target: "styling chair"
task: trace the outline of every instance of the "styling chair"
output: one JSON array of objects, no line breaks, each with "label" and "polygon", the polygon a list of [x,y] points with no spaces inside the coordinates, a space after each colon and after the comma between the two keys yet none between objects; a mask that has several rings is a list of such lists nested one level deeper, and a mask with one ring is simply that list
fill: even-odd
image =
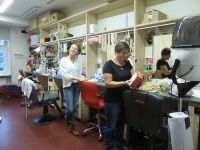
[{"label": "styling chair", "polygon": [[[156,150],[160,149],[164,150],[167,149],[168,145],[168,140],[167,117],[168,114],[176,109],[177,102],[167,101],[164,97],[159,95],[160,94],[151,93],[147,91],[128,90],[124,92],[124,100],[125,118],[128,125],[129,126],[134,128],[137,132],[141,132],[143,136],[144,142],[146,139],[146,144],[142,144],[144,149],[147,150]],[[161,141],[157,142],[155,141],[156,137],[160,137],[158,139],[163,139],[161,143]],[[137,149],[136,147],[133,149]]]},{"label": "styling chair", "polygon": [[80,85],[81,97],[85,104],[89,107],[97,110],[96,119],[97,119],[96,122],[98,123],[90,123],[88,124],[88,128],[83,131],[82,135],[84,136],[89,132],[91,132],[91,130],[97,129],[99,134],[98,139],[98,141],[102,141],[102,125],[101,127],[103,117],[100,113],[100,110],[103,109],[104,105],[104,100],[103,102],[102,96],[99,95],[99,92],[97,87],[97,83],[95,82],[86,81],[82,81],[81,83],[80,81]]},{"label": "styling chair", "polygon": [[[24,87],[27,89],[27,90],[24,95],[25,95],[25,101],[32,101],[32,105],[39,105],[43,106],[43,116],[41,116],[34,118],[33,122],[36,124],[44,124],[49,123],[55,120],[57,118],[53,116],[49,113],[48,107],[52,104],[54,104],[54,105],[60,114],[62,115],[62,113],[56,101],[59,100],[60,100],[59,95],[59,94],[58,90],[50,90],[50,88],[48,87],[44,87],[41,89],[37,89],[37,87],[35,83],[31,80],[26,78],[22,80],[22,86],[23,84],[28,85]],[[27,106],[26,108],[26,119],[27,117]],[[28,94],[29,92],[29,96]]]}]

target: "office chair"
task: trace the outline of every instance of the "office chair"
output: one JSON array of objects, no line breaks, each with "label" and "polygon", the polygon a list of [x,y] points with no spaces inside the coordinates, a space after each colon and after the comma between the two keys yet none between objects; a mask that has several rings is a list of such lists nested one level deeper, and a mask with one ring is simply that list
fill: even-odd
[{"label": "office chair", "polygon": [[102,139],[102,134],[101,119],[100,108],[101,110],[104,106],[104,102],[102,98],[102,96],[100,96],[98,91],[97,84],[96,82],[85,81],[81,81],[83,82],[80,82],[80,88],[82,100],[83,100],[85,104],[91,108],[96,109],[97,111],[96,117],[97,121],[97,124],[93,123],[89,123],[88,126],[88,128],[83,131],[82,135],[85,136],[86,134],[87,133],[92,131],[90,130],[98,129],[99,137],[98,136],[98,141],[101,141]]}]

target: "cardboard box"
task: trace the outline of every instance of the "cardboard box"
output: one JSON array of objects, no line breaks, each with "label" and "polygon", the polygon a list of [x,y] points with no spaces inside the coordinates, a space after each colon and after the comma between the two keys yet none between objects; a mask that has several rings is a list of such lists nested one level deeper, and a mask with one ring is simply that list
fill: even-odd
[{"label": "cardboard box", "polygon": [[38,28],[38,22],[36,18],[32,20],[31,20],[30,24],[27,29],[27,32],[31,32],[31,31],[39,29]]},{"label": "cardboard box", "polygon": [[52,13],[53,12],[49,11],[45,13],[38,18],[38,26],[41,27],[42,27],[49,24],[51,22],[49,20],[50,16]]},{"label": "cardboard box", "polygon": [[157,10],[152,10],[148,12],[147,11],[144,15],[144,18],[142,23],[156,22],[157,21],[167,19],[167,15]]},{"label": "cardboard box", "polygon": [[56,13],[51,14],[49,19],[49,23],[53,23],[65,18],[65,14],[58,12],[54,12]]}]

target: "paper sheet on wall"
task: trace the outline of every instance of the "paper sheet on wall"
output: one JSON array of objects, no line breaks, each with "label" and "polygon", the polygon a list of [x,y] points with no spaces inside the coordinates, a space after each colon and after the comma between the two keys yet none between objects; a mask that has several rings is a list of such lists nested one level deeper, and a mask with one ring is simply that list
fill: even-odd
[{"label": "paper sheet on wall", "polygon": [[153,56],[153,49],[150,45],[149,47],[145,47],[145,58],[152,58]]}]

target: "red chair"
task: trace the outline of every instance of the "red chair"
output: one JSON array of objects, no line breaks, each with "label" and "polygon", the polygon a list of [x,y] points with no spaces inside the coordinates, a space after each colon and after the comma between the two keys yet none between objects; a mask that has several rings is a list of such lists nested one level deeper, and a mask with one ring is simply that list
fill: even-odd
[{"label": "red chair", "polygon": [[86,81],[82,81],[80,84],[81,95],[82,99],[87,106],[89,106],[89,107],[97,110],[96,118],[97,120],[97,124],[93,123],[89,123],[88,128],[84,130],[82,134],[83,136],[88,132],[89,132],[94,129],[98,129],[99,136],[98,139],[100,141],[102,140],[102,136],[101,123],[101,119],[100,108],[101,110],[104,106],[104,102],[102,98],[99,94],[99,91],[98,91],[96,82]]}]

